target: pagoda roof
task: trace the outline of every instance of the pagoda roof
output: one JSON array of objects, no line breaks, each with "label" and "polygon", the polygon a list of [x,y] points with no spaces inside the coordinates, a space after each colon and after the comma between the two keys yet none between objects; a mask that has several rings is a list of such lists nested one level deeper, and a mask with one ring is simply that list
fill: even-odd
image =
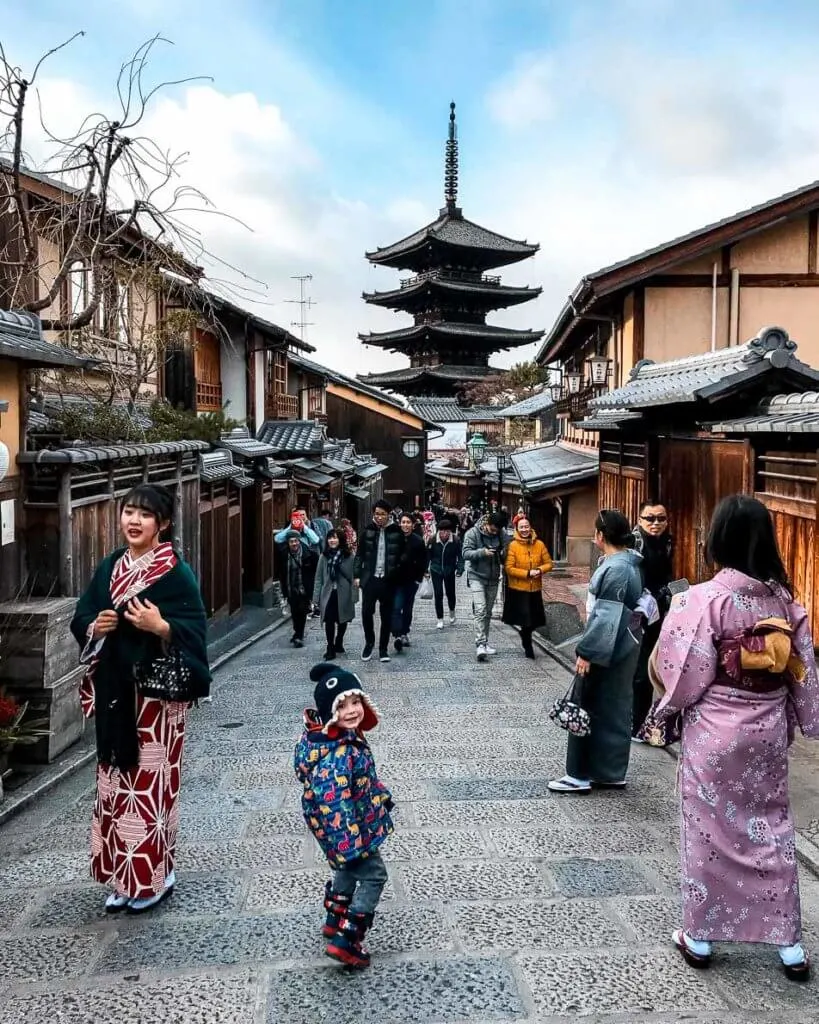
[{"label": "pagoda roof", "polygon": [[529,301],[541,295],[542,289],[538,287],[501,285],[498,278],[473,280],[453,278],[438,272],[430,272],[402,281],[400,287],[387,291],[363,293],[362,296],[367,303],[401,310],[416,305],[414,301],[430,291],[452,296],[472,296],[475,305],[489,310],[503,308]]},{"label": "pagoda roof", "polygon": [[414,325],[387,332],[359,334],[359,339],[366,344],[382,347],[389,347],[406,344],[432,336],[445,343],[457,338],[465,338],[486,342],[485,346],[493,350],[519,346],[538,341],[544,332],[529,329],[519,330],[492,325],[468,323],[437,322]]},{"label": "pagoda roof", "polygon": [[[446,248],[452,247],[471,252],[466,258],[487,267],[497,267],[520,261],[533,255],[538,251],[540,245],[513,239],[493,231],[465,218],[458,207],[445,207],[437,219],[395,243],[366,253],[366,257],[371,263],[399,268],[412,268],[417,262],[417,256],[424,256],[430,243]],[[483,253],[483,258],[476,258],[478,253]],[[457,263],[458,257],[453,257],[452,261]]]},{"label": "pagoda roof", "polygon": [[368,384],[389,387],[398,384],[407,384],[420,382],[425,378],[449,382],[468,381],[478,381],[504,372],[501,368],[488,366],[466,366],[450,364],[432,366],[412,367],[389,371],[378,374],[360,375],[359,379]]}]

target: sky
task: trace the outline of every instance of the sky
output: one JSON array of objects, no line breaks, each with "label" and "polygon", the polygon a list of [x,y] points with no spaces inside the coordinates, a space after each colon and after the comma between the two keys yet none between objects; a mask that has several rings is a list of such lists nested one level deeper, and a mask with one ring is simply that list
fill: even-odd
[{"label": "sky", "polygon": [[[140,131],[172,154],[186,153],[178,181],[207,195],[211,211],[180,214],[202,238],[206,271],[215,289],[285,327],[299,319],[297,275],[311,274],[308,339],[321,363],[351,374],[406,366],[406,358],[358,342],[358,332],[389,330],[410,322],[407,316],[366,305],[361,291],[394,287],[402,273],[368,265],[363,253],[395,241],[435,219],[443,200],[443,158],[450,102],[456,100],[460,148],[460,203],[466,216],[498,232],[541,244],[537,257],[500,271],[507,283],[541,285],[540,299],[490,317],[495,324],[548,330],[577,281],[586,273],[819,177],[819,69],[815,58],[819,5],[812,0],[235,0],[86,0],[79,6],[56,0],[0,1],[0,37],[9,59],[29,70],[43,53],[81,29],[86,33],[50,58],[38,75],[38,107],[52,132],[68,131],[92,111],[114,111],[116,72],[140,44],[157,33],[172,42],[155,46],[146,78],[151,84],[203,77],[159,90],[146,110]],[[47,159],[35,109],[26,132],[32,159]],[[535,354],[532,346],[497,354],[494,363],[505,367]]]}]

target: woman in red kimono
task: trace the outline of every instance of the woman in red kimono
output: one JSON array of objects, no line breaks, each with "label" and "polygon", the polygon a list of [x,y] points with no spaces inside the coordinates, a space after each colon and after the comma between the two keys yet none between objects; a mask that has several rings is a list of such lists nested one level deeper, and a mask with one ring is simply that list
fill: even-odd
[{"label": "woman in red kimono", "polygon": [[134,671],[136,665],[146,666],[173,646],[190,671],[196,697],[207,696],[210,682],[206,648],[206,616],[195,575],[162,535],[169,529],[173,508],[173,496],[163,487],[144,484],[133,489],[122,502],[120,526],[127,546],[119,548],[101,562],[79,602],[70,628],[82,648],[81,661],[89,666],[79,691],[85,715],[95,718],[98,763],[97,790],[91,830],[91,876],[111,889],[105,905],[107,912],[140,913],[156,905],[171,894],[175,883],[174,866],[182,753],[188,704],[145,697],[137,692]]}]

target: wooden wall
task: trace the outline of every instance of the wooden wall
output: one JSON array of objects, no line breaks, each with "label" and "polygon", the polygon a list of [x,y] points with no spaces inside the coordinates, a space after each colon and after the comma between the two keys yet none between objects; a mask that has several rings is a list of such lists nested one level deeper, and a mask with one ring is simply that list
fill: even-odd
[{"label": "wooden wall", "polygon": [[649,447],[647,441],[628,441],[603,434],[600,446],[599,508],[620,509],[633,525],[638,520],[640,505],[648,495],[649,461]]},{"label": "wooden wall", "polygon": [[[384,496],[392,503],[407,508],[423,503],[426,454],[426,438],[424,432],[398,420],[328,392],[326,398],[328,435],[337,438],[350,438],[359,452],[371,454],[388,467],[383,474]],[[413,459],[406,458],[402,450],[403,441],[410,437],[418,440],[421,446],[421,453]]]}]

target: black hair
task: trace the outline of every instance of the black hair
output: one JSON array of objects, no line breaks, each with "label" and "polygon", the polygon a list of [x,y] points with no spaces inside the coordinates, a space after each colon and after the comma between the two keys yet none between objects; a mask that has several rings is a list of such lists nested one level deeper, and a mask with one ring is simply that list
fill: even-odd
[{"label": "black hair", "polygon": [[771,515],[763,503],[749,495],[735,494],[723,499],[714,511],[706,545],[706,557],[710,566],[733,569],[765,583],[773,581],[783,586],[792,595],[793,590],[778,548]]},{"label": "black hair", "polygon": [[601,509],[595,521],[595,530],[601,533],[606,542],[612,546],[620,548],[633,546],[634,540],[631,525],[625,515],[618,510],[610,509]]},{"label": "black hair", "polygon": [[373,506],[373,511],[380,509],[385,511],[389,513],[392,511],[392,507],[389,502],[384,499],[378,499]]},{"label": "black hair", "polygon": [[350,553],[349,544],[345,533],[336,529],[331,529],[327,534],[325,540],[325,554],[329,554],[330,550],[328,542],[331,537],[336,537],[339,541],[339,545],[338,549],[346,558]]},{"label": "black hair", "polygon": [[415,517],[410,512],[401,512],[398,518],[399,521],[406,518],[413,523],[415,522]]},{"label": "black hair", "polygon": [[503,514],[499,512],[493,512],[488,517],[488,523],[500,530],[504,529],[507,524],[507,518],[503,516]]},{"label": "black hair", "polygon": [[120,507],[120,513],[127,506],[138,508],[153,514],[159,523],[173,521],[174,499],[172,492],[162,485],[142,483],[132,488],[123,498]]},{"label": "black hair", "polygon": [[646,508],[659,506],[665,508],[666,508],[665,502],[658,501],[653,498],[646,498],[641,503],[639,507],[639,514],[642,515]]}]

